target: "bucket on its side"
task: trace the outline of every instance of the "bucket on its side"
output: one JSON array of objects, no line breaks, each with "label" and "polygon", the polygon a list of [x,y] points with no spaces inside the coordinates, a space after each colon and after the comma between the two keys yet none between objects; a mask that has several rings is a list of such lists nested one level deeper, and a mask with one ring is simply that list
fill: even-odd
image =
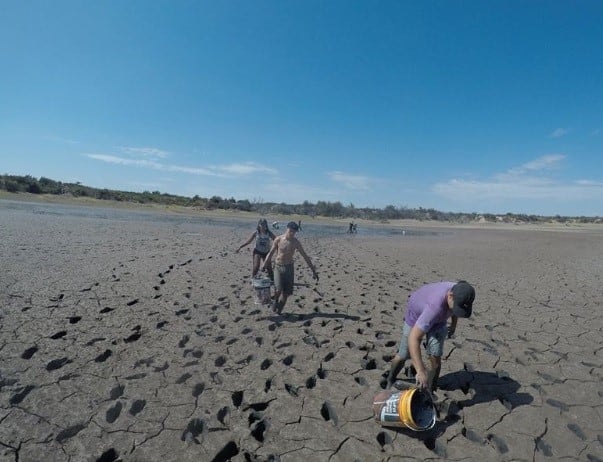
[{"label": "bucket on its side", "polygon": [[255,298],[254,303],[260,305],[265,305],[270,303],[271,297],[270,288],[272,284],[272,280],[268,278],[255,278],[251,280],[255,291]]},{"label": "bucket on its side", "polygon": [[435,425],[436,419],[436,413],[431,395],[428,391],[417,388],[411,388],[411,389],[399,391],[383,391],[377,394],[373,401],[373,407],[376,421],[383,426],[399,427],[404,426],[415,431],[422,431],[430,429]]}]

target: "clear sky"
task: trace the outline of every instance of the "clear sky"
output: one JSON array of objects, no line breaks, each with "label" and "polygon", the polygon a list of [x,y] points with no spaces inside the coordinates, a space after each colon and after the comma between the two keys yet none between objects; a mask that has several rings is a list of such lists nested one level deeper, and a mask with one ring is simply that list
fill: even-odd
[{"label": "clear sky", "polygon": [[257,0],[223,1],[135,0],[46,1],[0,0],[0,173],[40,177],[128,191],[158,191],[181,195],[292,203],[328,201],[361,207],[422,207],[455,212],[523,213],[547,215],[603,215],[603,1],[536,0],[392,1]]}]

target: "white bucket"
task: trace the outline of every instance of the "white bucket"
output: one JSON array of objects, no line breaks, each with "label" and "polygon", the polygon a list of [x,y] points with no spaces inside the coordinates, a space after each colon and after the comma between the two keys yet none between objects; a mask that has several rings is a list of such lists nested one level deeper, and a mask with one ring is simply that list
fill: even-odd
[{"label": "white bucket", "polygon": [[266,305],[270,303],[271,299],[270,286],[271,288],[272,283],[271,279],[267,278],[257,278],[252,280],[252,284],[255,290],[255,304],[262,305]]}]

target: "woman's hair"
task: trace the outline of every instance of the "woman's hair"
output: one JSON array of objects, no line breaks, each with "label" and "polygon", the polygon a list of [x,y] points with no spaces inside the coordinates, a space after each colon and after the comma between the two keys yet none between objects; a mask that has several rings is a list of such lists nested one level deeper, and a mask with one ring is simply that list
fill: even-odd
[{"label": "woman's hair", "polygon": [[257,225],[257,231],[260,232],[262,223],[268,230],[268,226],[267,221],[265,218],[260,218]]}]

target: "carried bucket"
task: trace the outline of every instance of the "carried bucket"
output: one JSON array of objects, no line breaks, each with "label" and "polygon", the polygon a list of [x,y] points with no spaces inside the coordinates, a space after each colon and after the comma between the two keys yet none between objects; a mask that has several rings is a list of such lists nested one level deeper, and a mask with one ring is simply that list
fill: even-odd
[{"label": "carried bucket", "polygon": [[252,284],[255,290],[255,298],[254,303],[260,305],[265,305],[270,303],[271,297],[270,288],[272,284],[272,280],[268,278],[252,278]]},{"label": "carried bucket", "polygon": [[431,429],[435,425],[436,419],[436,413],[431,395],[428,391],[418,388],[411,388],[407,390],[397,391],[382,391],[375,396],[373,403],[373,407],[375,414],[375,419],[380,425],[385,426],[399,427],[404,426],[414,431],[422,431]]}]

